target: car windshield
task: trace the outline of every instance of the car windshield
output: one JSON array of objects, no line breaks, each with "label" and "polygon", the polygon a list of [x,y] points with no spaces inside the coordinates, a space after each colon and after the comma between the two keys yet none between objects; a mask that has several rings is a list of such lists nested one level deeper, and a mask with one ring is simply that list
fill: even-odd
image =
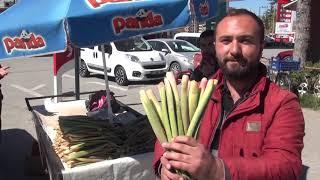
[{"label": "car windshield", "polygon": [[176,52],[196,52],[200,51],[200,49],[190,43],[186,41],[168,41],[167,43],[172,50]]},{"label": "car windshield", "polygon": [[152,49],[150,45],[145,40],[140,37],[134,37],[136,38],[125,39],[127,40],[122,40],[114,42],[115,46],[116,46],[117,50],[126,52],[139,51],[151,51]]}]

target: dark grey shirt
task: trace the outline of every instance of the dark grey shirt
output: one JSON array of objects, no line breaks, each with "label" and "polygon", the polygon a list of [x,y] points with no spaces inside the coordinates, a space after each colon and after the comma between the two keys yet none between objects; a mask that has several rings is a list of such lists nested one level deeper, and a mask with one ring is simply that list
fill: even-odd
[{"label": "dark grey shirt", "polygon": [[217,156],[218,154],[218,150],[219,146],[220,136],[222,129],[222,125],[225,120],[230,113],[231,113],[233,109],[241,103],[245,97],[244,95],[238,100],[234,103],[230,92],[226,86],[225,84],[224,87],[222,89],[222,105],[221,109],[222,109],[220,116],[220,117],[217,128],[216,129],[214,136],[211,146],[211,151],[213,155]]}]

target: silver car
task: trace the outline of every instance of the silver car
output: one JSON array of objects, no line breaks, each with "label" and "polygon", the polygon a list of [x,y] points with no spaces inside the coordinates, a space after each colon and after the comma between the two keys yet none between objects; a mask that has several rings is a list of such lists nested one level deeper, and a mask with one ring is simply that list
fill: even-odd
[{"label": "silver car", "polygon": [[200,52],[200,49],[188,42],[183,40],[171,39],[149,39],[151,40],[147,40],[154,50],[160,51],[164,53],[166,61],[167,61],[169,68],[170,71],[182,71],[193,70],[194,68],[193,62],[193,58],[196,53]]}]

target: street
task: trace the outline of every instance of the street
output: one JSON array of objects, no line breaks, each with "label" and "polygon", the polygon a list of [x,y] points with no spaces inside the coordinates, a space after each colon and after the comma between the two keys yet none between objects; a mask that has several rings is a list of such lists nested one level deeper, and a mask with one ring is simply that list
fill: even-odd
[{"label": "street", "polygon": [[[36,176],[25,176],[24,173],[26,156],[30,153],[32,140],[36,139],[36,133],[33,125],[31,113],[27,109],[24,97],[33,97],[49,95],[53,95],[53,75],[52,66],[53,68],[52,58],[48,57],[42,57],[40,58],[28,58],[5,61],[2,61],[1,64],[10,66],[10,75],[1,80],[2,90],[4,96],[2,114],[2,143],[0,146],[0,158],[2,162],[0,166],[0,179],[9,180],[19,180],[30,179],[48,180],[48,176],[34,177]],[[303,109],[306,125],[305,146],[303,152],[303,162],[307,173],[300,179],[316,180],[320,175],[320,155],[319,151],[320,147],[318,140],[320,137],[320,131],[316,129],[320,126],[320,112],[313,111],[309,109]],[[118,86],[111,78],[109,82],[111,91],[115,93],[116,98],[141,113],[143,113],[138,93],[141,88],[155,88],[154,86],[158,82],[144,82],[132,83],[128,86]],[[88,78],[80,78],[80,90],[81,92],[105,89],[104,77],[100,75],[93,75]],[[72,69],[63,76],[63,92],[74,91],[74,73]],[[266,49],[263,54],[263,57],[269,58],[276,55],[279,52],[284,50],[274,49]],[[43,100],[35,100],[30,103],[34,106],[43,104]],[[87,95],[81,97],[87,99]]]}]

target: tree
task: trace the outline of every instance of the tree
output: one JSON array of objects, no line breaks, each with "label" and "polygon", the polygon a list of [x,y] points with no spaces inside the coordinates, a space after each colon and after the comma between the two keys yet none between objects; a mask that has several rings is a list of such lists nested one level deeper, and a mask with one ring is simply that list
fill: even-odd
[{"label": "tree", "polygon": [[272,33],[274,32],[275,22],[275,17],[276,15],[275,8],[276,10],[275,5],[277,2],[277,0],[268,0],[268,1],[270,4],[269,9],[266,10],[261,18],[264,23],[265,27],[266,34],[267,33]]},{"label": "tree", "polygon": [[320,6],[320,0],[299,0],[297,6],[297,13],[296,34],[294,56],[301,59],[303,63],[307,61],[313,63],[320,63],[320,25],[318,22],[318,16],[317,11],[319,11],[318,7]]},{"label": "tree", "polygon": [[312,0],[311,13],[311,43],[312,53],[311,51],[312,61],[314,63],[320,63],[320,32],[319,13],[317,13],[319,10],[320,5],[320,1],[318,0]]},{"label": "tree", "polygon": [[297,4],[297,18],[296,27],[295,40],[294,53],[294,57],[300,58],[304,65],[305,61],[309,61],[312,59],[311,52],[312,48],[311,47],[311,1],[313,0],[299,0]]},{"label": "tree", "polygon": [[265,32],[268,33],[273,33],[274,15],[275,17],[274,13],[273,6],[270,6],[270,8],[266,10],[261,18],[264,23],[265,27]]}]

